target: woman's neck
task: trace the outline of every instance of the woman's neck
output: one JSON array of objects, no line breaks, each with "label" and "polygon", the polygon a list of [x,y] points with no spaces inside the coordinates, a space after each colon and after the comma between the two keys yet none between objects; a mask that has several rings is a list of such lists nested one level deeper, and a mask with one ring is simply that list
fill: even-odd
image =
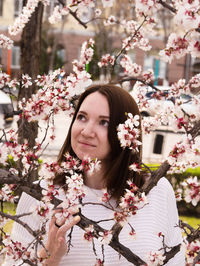
[{"label": "woman's neck", "polygon": [[105,168],[104,170],[102,166],[98,171],[94,171],[94,172],[90,174],[86,172],[85,174],[84,172],[84,181],[85,185],[91,188],[98,189],[102,189],[106,187],[104,176],[105,172]]}]

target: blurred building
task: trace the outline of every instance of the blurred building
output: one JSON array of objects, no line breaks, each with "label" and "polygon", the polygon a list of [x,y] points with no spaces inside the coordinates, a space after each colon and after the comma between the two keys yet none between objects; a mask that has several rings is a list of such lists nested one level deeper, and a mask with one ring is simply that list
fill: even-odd
[{"label": "blurred building", "polygon": [[[108,35],[109,37],[109,41],[107,41],[107,50],[110,51],[112,45],[112,51],[116,51],[120,49],[122,35],[121,37],[118,32],[109,29],[110,32],[105,33],[105,38],[103,37],[101,28],[98,28],[96,23],[88,24],[87,30],[81,25],[70,15],[65,16],[61,23],[52,26],[47,21],[53,10],[57,2],[56,0],[50,0],[51,4],[45,10],[44,14],[43,37],[42,57],[43,62],[42,71],[47,72],[57,67],[63,66],[66,72],[69,73],[72,71],[72,60],[79,58],[81,46],[83,42],[91,37],[100,36],[99,43],[104,43]],[[130,55],[134,61],[142,66],[145,71],[149,68],[154,68],[158,85],[166,84],[166,83],[170,84],[181,78],[189,79],[193,72],[197,71],[198,66],[197,62],[192,62],[191,57],[184,57],[179,60],[175,60],[169,65],[159,59],[158,52],[160,49],[165,47],[165,42],[162,34],[160,34],[160,29],[158,29],[158,33],[156,37],[150,38],[151,44],[153,48],[150,52],[145,52],[137,48],[129,52]],[[13,76],[18,76],[20,72],[20,35],[16,36],[9,36],[8,31],[8,26],[13,23],[15,18],[21,13],[23,2],[23,0],[0,0],[0,34],[2,33],[14,40],[14,46],[11,51],[4,49],[0,49],[0,65],[2,70],[9,73]],[[124,1],[119,0],[118,5],[113,8],[112,11],[116,16],[124,16],[125,18],[134,16],[134,7],[127,10],[126,11]],[[81,14],[81,20],[85,22],[91,19],[92,10],[88,14],[84,10]],[[169,21],[168,17],[165,17],[166,21]],[[164,17],[163,12],[162,17]]]}]

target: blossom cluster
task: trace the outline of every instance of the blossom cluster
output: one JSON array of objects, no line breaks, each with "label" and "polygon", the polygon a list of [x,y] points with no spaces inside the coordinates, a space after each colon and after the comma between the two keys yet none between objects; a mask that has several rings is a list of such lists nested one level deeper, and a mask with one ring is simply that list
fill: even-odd
[{"label": "blossom cluster", "polygon": [[86,158],[84,159],[83,159],[80,166],[80,170],[85,171],[83,172],[88,172],[89,175],[96,171],[100,171],[99,170],[101,166],[100,164],[102,163],[96,158],[94,159]]},{"label": "blossom cluster", "polygon": [[0,162],[6,169],[7,167],[11,174],[18,175],[19,171],[19,166],[18,162],[20,161],[23,165],[23,169],[20,171],[22,177],[26,176],[34,167],[39,167],[40,163],[41,163],[40,159],[40,155],[41,147],[39,143],[38,142],[32,150],[31,150],[27,141],[26,141],[22,144],[18,144],[18,134],[13,130],[9,130],[7,133],[7,138],[5,142],[0,144]]},{"label": "blossom cluster", "polygon": [[[36,121],[42,119],[47,121],[51,112],[58,113],[59,109],[60,110],[71,112],[72,111],[72,107],[68,99],[69,92],[66,87],[66,82],[58,77],[62,77],[63,73],[60,69],[54,72],[47,75],[38,76],[36,82],[35,80],[37,86],[41,87],[36,93],[32,95],[32,97],[27,100],[23,99],[19,103],[19,107],[23,112],[23,117],[30,121]],[[30,85],[33,82],[29,79],[27,79],[26,86]]]},{"label": "blossom cluster", "polygon": [[[187,265],[192,265],[196,256],[197,256],[200,251],[200,242],[198,239],[192,242],[187,244],[187,250],[186,255],[187,261]],[[195,265],[199,265],[200,261],[200,260],[198,260]]]},{"label": "blossom cluster", "polygon": [[12,40],[6,36],[2,34],[0,34],[0,48],[2,48],[11,49],[13,45],[13,40]]},{"label": "blossom cluster", "polygon": [[42,201],[38,201],[35,205],[30,208],[30,212],[37,217],[37,220],[39,216],[41,224],[42,225],[44,223],[50,218],[53,207],[53,205],[52,204],[48,204],[45,200],[40,200]]},{"label": "blossom cluster", "polygon": [[[123,25],[126,31],[127,29],[129,34],[122,42],[122,49],[124,49],[127,51],[131,50],[129,49],[135,49],[133,48],[138,47],[141,49],[145,51],[149,51],[151,48],[151,46],[148,39],[145,36],[146,34],[144,30],[142,29],[140,29],[140,24],[135,21],[132,20],[127,22],[123,21]],[[128,24],[128,29],[127,27]]]},{"label": "blossom cluster", "polygon": [[140,131],[137,127],[139,126],[139,115],[136,115],[133,117],[134,116],[130,113],[127,114],[127,120],[123,123],[125,124],[119,124],[117,128],[118,133],[117,131],[118,138],[120,142],[122,148],[126,148],[127,147],[132,150],[136,152],[138,152],[138,145],[141,145],[141,142],[138,140],[140,135]]},{"label": "blossom cluster", "polygon": [[14,25],[10,26],[9,26],[8,30],[10,35],[16,35],[21,32],[29,20],[32,14],[35,10],[38,5],[38,4],[40,0],[28,0],[26,6],[23,7],[22,12],[19,17],[16,18],[14,22]]},{"label": "blossom cluster", "polygon": [[[98,235],[98,241],[100,241],[102,245],[108,245],[110,242],[112,238],[112,236],[113,236],[111,231],[107,230],[106,230],[102,232],[99,232]],[[93,241],[94,237],[97,235],[97,231],[96,233],[93,225],[89,225],[89,226],[85,228],[85,232],[83,236],[84,240],[87,240],[89,242]]]},{"label": "blossom cluster", "polygon": [[13,202],[14,200],[14,195],[13,191],[16,186],[12,184],[5,184],[1,187],[0,192],[0,200],[3,201]]},{"label": "blossom cluster", "polygon": [[197,167],[199,163],[197,155],[199,154],[199,145],[200,141],[199,139],[193,140],[189,134],[188,136],[184,137],[183,138],[180,142],[176,143],[170,153],[167,159],[171,166],[169,173],[178,172],[180,172],[178,173],[185,171],[188,167],[193,168]]},{"label": "blossom cluster", "polygon": [[[193,124],[193,122],[198,121],[200,117],[199,113],[200,109],[200,100],[198,96],[192,94],[192,90],[199,84],[199,75],[195,75],[186,85],[185,79],[182,79],[172,85],[170,90],[167,91],[167,93],[160,90],[155,90],[141,84],[141,82],[137,82],[133,88],[132,95],[135,99],[138,104],[140,111],[142,112],[148,109],[153,111],[156,115],[152,117],[144,117],[145,130],[149,133],[148,127],[148,123],[152,129],[159,125],[167,125],[171,127],[174,131],[184,130],[185,131],[189,131]],[[151,98],[147,98],[146,94],[150,88],[151,94]],[[152,126],[155,124],[155,127]],[[187,97],[188,101],[185,97]]]},{"label": "blossom cluster", "polygon": [[137,0],[136,2],[135,11],[136,9],[136,14],[138,17],[146,15],[144,16],[151,16],[155,14],[161,7],[161,6],[158,1],[154,0],[145,0],[147,1],[141,0]]},{"label": "blossom cluster", "polygon": [[17,241],[13,241],[9,235],[5,235],[4,237],[3,244],[3,249],[1,250],[1,254],[5,254],[6,251],[7,257],[7,263],[11,263],[8,265],[13,265],[13,263],[15,264],[17,260],[18,265],[22,264],[26,261],[28,260],[33,263],[33,264],[37,262],[37,260],[35,256],[35,252],[34,248],[29,248],[29,249],[21,243]]},{"label": "blossom cluster", "polygon": [[183,195],[183,199],[188,203],[192,203],[193,206],[197,206],[200,200],[200,181],[197,176],[193,177],[190,177],[185,180],[186,181],[181,182],[180,187],[182,188],[179,188],[179,192]]},{"label": "blossom cluster", "polygon": [[194,57],[199,57],[200,53],[199,33],[195,30],[199,28],[200,19],[200,15],[198,11],[199,9],[199,1],[197,0],[192,1],[188,0],[180,0],[174,2],[174,6],[177,11],[174,17],[174,22],[177,27],[176,34],[172,33],[169,37],[167,45],[165,49],[160,52],[160,54],[166,62],[171,62],[173,58],[179,58],[183,56],[187,53],[190,53]]},{"label": "blossom cluster", "polygon": [[119,206],[123,209],[122,210],[133,215],[135,215],[137,210],[142,208],[147,202],[147,197],[146,199],[145,193],[140,193],[135,185],[135,184],[130,181],[128,181],[129,189],[126,189],[124,196],[121,197],[120,200]]},{"label": "blossom cluster", "polygon": [[82,45],[80,54],[80,58],[79,61],[75,60],[73,62],[73,69],[75,73],[80,73],[84,71],[85,67],[92,59],[94,52],[94,40],[90,38],[89,40],[84,42]]},{"label": "blossom cluster", "polygon": [[85,232],[83,237],[85,241],[86,239],[88,242],[92,241],[95,236],[94,227],[93,225],[89,225],[89,226],[85,228]]},{"label": "blossom cluster", "polygon": [[[70,114],[74,111],[70,102],[70,101],[73,96],[81,94],[87,86],[91,84],[90,74],[84,70],[86,64],[92,59],[93,53],[93,47],[94,43],[92,39],[88,40],[90,41],[84,43],[81,50],[81,54],[80,61],[75,60],[73,63],[74,64],[73,69],[75,71],[66,77],[65,76],[65,72],[61,69],[56,70],[53,72],[42,76],[38,75],[37,79],[34,81],[40,89],[27,100],[23,99],[19,104],[19,106],[23,111],[23,115],[28,121],[39,120],[48,120],[50,112],[57,113],[61,110],[66,111]],[[23,86],[27,87],[31,85],[33,81],[25,74],[23,77]]]},{"label": "blossom cluster", "polygon": [[4,88],[5,87],[12,88],[13,91],[16,90],[16,89],[19,84],[19,82],[15,79],[11,80],[10,75],[7,74],[7,73],[0,71],[0,89]]},{"label": "blossom cluster", "polygon": [[168,39],[168,42],[166,48],[163,49],[165,50],[161,50],[159,54],[163,59],[164,60],[170,63],[174,58],[180,59],[178,58],[180,58],[187,53],[187,49],[189,44],[185,37],[181,37],[175,33],[171,33]]},{"label": "blossom cluster", "polygon": [[141,73],[141,66],[137,65],[139,64],[134,63],[133,64],[131,59],[128,55],[124,55],[120,61],[120,65],[124,68],[124,73],[130,76],[139,76]]},{"label": "blossom cluster", "polygon": [[60,22],[62,20],[62,16],[64,16],[68,15],[69,11],[67,7],[66,6],[62,7],[58,5],[54,8],[53,12],[49,18],[49,22],[52,24],[54,24]]},{"label": "blossom cluster", "polygon": [[175,6],[177,8],[177,12],[175,16],[174,17],[174,22],[182,27],[186,30],[191,31],[189,30],[197,29],[199,26],[200,20],[200,16],[198,11],[199,7],[199,1],[197,0],[192,1],[186,0],[182,1],[178,0],[180,1],[176,1]]},{"label": "blossom cluster", "polygon": [[75,204],[79,204],[79,200],[85,196],[85,190],[83,186],[83,179],[82,174],[79,174],[75,173],[70,176],[67,176],[66,174],[66,182],[68,189],[66,197],[68,197],[74,205]]},{"label": "blossom cluster", "polygon": [[98,64],[99,67],[109,66],[107,65],[111,64],[109,65],[114,65],[115,59],[115,57],[110,55],[111,54],[105,54],[107,55],[103,55],[100,62]]}]

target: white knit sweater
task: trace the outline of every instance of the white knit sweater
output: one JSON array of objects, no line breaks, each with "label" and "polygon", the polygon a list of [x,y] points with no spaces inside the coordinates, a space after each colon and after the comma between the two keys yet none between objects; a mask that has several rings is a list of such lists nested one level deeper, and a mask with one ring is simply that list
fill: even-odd
[{"label": "white knit sweater", "polygon": [[[129,236],[130,229],[130,225],[125,225],[120,234],[119,238],[120,242],[145,261],[147,254],[151,251],[157,251],[163,247],[162,237],[158,237],[158,233],[161,232],[165,235],[164,240],[166,245],[170,247],[174,246],[182,242],[181,232],[178,226],[178,216],[175,197],[172,187],[166,178],[161,178],[157,185],[150,192],[147,197],[148,199],[148,204],[138,211],[137,214],[131,217],[129,222],[136,231],[135,240]],[[83,230],[76,226],[75,225],[72,235],[72,246],[69,253],[64,256],[58,266],[94,266],[96,262],[96,257],[93,251],[92,244],[83,239]],[[95,221],[107,219],[112,216],[112,211],[102,206],[92,205],[87,205],[82,208],[82,213],[87,217]],[[107,245],[104,247],[105,261],[105,265],[122,266],[134,265],[127,261],[124,257],[120,256],[117,252]],[[12,235],[15,239],[24,243],[29,243],[32,238],[30,234],[21,226],[15,223],[13,227]],[[17,208],[17,213],[29,212],[31,207],[36,203],[36,200],[24,193],[23,194]],[[185,265],[185,253],[183,247],[180,252],[177,253],[175,257],[170,260],[166,265],[171,266],[181,266]],[[102,191],[88,188],[88,192],[83,202],[98,202],[98,196],[102,196]],[[39,228],[40,223],[39,220],[34,217],[27,216],[22,219],[29,224],[33,229]],[[95,247],[98,258],[102,259],[102,250],[101,243],[95,239]],[[101,222],[99,225],[106,229],[110,229],[113,225],[113,221]],[[7,259],[3,266],[11,266],[10,262]]]}]

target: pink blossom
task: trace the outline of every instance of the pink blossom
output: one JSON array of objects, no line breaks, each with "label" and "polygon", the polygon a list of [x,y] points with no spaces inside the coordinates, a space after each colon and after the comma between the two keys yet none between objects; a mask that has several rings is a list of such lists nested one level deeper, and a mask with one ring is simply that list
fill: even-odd
[{"label": "pink blossom", "polygon": [[117,20],[115,16],[112,15],[110,16],[105,20],[107,21],[104,21],[104,25],[106,26],[113,25],[117,23]]},{"label": "pink blossom", "polygon": [[111,231],[107,231],[105,230],[104,232],[100,232],[99,235],[98,239],[104,246],[104,244],[108,245],[112,239],[112,235],[113,236]]},{"label": "pink blossom", "polygon": [[102,260],[100,259],[96,259],[96,262],[94,266],[103,266],[104,264]]},{"label": "pink blossom", "polygon": [[151,251],[148,255],[147,258],[148,262],[147,260],[148,266],[152,266],[163,265],[165,258],[165,257],[161,251],[157,251],[155,252]]},{"label": "pink blossom", "polygon": [[96,9],[95,10],[95,15],[96,17],[100,17],[102,13],[102,10],[98,8]]},{"label": "pink blossom", "polygon": [[87,240],[89,242],[93,240],[94,236],[94,226],[92,225],[90,225],[86,228],[85,229],[86,232],[84,234],[84,240]]},{"label": "pink blossom", "polygon": [[28,88],[28,87],[32,85],[31,78],[28,74],[24,74],[26,75],[22,74],[22,87]]}]

